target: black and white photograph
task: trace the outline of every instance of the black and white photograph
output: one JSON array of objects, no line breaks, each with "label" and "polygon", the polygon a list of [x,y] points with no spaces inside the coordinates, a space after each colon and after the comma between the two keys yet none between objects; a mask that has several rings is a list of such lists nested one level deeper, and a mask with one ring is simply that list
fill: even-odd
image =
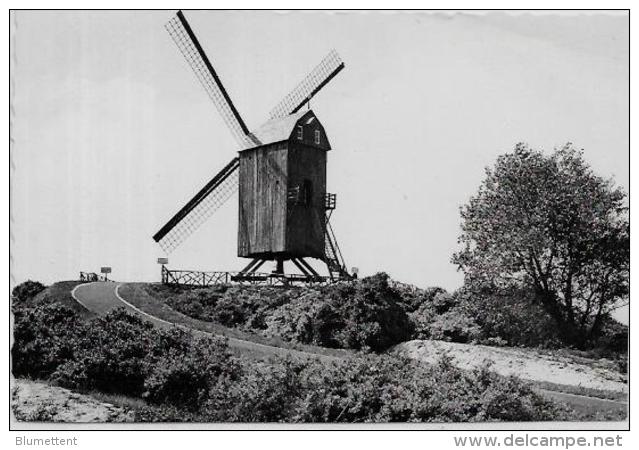
[{"label": "black and white photograph", "polygon": [[[140,10],[9,10],[9,183],[10,187],[9,430],[116,430],[128,429],[429,430],[629,430],[630,210],[630,10],[201,10],[185,9]],[[583,446],[611,445],[589,434]],[[22,431],[21,446],[39,444]]]}]

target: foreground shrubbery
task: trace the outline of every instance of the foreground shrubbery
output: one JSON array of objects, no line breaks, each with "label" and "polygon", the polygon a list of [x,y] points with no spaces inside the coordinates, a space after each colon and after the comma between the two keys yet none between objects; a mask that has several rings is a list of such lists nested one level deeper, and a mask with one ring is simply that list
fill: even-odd
[{"label": "foreground shrubbery", "polygon": [[198,338],[180,329],[160,330],[119,309],[102,318],[83,321],[71,309],[55,305],[15,306],[15,343],[12,350],[14,375],[44,378],[69,388],[121,394],[146,399],[149,406],[136,410],[136,419],[150,421],[265,421],[304,422],[435,421],[524,420],[551,420],[564,417],[566,413],[538,396],[525,384],[514,378],[506,379],[484,369],[472,372],[465,372],[455,368],[445,359],[436,366],[422,366],[413,361],[396,357],[371,355],[327,363],[316,361],[301,362],[277,358],[267,361],[251,361],[233,355],[222,338]]},{"label": "foreground shrubbery", "polygon": [[12,349],[13,373],[17,376],[27,376],[35,378],[46,378],[55,370],[60,363],[73,358],[77,334],[84,326],[73,311],[61,305],[53,304],[35,307],[14,307],[14,345]]}]

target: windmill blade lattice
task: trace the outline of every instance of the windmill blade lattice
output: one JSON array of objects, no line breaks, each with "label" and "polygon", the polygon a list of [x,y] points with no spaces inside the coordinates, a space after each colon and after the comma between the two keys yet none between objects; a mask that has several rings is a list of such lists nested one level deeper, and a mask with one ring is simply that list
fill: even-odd
[{"label": "windmill blade lattice", "polygon": [[168,255],[181,244],[194,232],[238,190],[239,164],[239,159],[235,158],[223,169],[201,190],[165,225],[152,237]]},{"label": "windmill blade lattice", "polygon": [[271,119],[283,117],[298,111],[324,86],[340,71],[344,68],[344,64],[340,57],[335,50],[331,50],[327,56],[276,106],[272,109],[269,115]]},{"label": "windmill blade lattice", "polygon": [[241,148],[258,145],[259,141],[249,133],[248,129],[234,106],[215,71],[182,13],[178,12],[177,16],[171,19],[165,26],[167,31],[181,52],[212,101]]}]

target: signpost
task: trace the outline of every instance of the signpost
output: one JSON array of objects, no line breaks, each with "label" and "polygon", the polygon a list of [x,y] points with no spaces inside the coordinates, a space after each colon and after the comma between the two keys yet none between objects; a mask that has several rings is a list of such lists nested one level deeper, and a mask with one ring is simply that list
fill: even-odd
[{"label": "signpost", "polygon": [[105,281],[108,281],[108,279],[107,275],[112,272],[111,267],[106,266],[108,267],[101,267],[101,273],[104,274]]}]

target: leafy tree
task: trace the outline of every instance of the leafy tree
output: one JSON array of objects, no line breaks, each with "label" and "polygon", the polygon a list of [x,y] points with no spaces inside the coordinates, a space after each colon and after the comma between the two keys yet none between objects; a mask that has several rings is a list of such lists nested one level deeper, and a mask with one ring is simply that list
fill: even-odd
[{"label": "leafy tree", "polygon": [[451,258],[464,272],[469,285],[490,285],[498,288],[510,285],[529,286],[535,293],[534,297],[556,321],[565,338],[582,347],[597,338],[609,313],[621,299],[627,299],[629,286],[629,226],[625,193],[611,181],[597,176],[583,159],[583,155],[569,144],[549,155],[531,149],[524,144],[518,144],[513,153],[500,156],[492,169],[486,169],[486,176],[477,194],[461,209],[462,231],[459,241],[464,247]]}]

